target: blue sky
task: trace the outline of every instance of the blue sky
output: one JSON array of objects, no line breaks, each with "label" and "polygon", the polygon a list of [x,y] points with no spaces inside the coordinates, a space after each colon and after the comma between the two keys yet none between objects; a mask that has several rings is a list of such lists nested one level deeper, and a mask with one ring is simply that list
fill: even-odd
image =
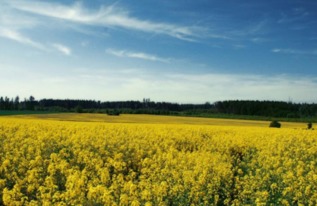
[{"label": "blue sky", "polygon": [[0,96],[14,97],[18,95],[22,98],[32,95],[37,99],[48,98],[94,99],[103,101],[126,100],[141,100],[148,97],[155,101],[164,101],[184,103],[200,103],[231,99],[272,100],[303,102],[317,102],[317,17],[317,1],[290,0],[286,1],[230,0],[226,1],[214,0],[197,0],[193,1],[177,0],[146,0],[130,1],[126,0],[116,1],[110,0],[80,1],[62,0],[64,1],[1,0],[0,8]]}]

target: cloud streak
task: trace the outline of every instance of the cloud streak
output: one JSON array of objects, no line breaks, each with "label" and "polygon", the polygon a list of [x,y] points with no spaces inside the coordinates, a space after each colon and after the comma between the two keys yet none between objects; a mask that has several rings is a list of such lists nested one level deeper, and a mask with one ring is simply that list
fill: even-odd
[{"label": "cloud streak", "polygon": [[60,52],[65,55],[70,56],[72,54],[72,50],[64,45],[55,43],[56,44],[52,44],[52,48],[53,47]]},{"label": "cloud streak", "polygon": [[10,1],[9,4],[12,7],[18,10],[52,18],[65,20],[72,22],[86,25],[101,26],[126,29],[158,34],[162,34],[170,36],[179,39],[189,41],[193,41],[197,36],[198,32],[197,31],[201,29],[197,27],[180,26],[173,24],[167,23],[155,22],[132,17],[128,11],[114,6],[102,7],[99,10],[95,11],[85,9],[81,4],[77,3],[70,6],[66,6],[61,4],[44,2],[36,1]]},{"label": "cloud streak", "polygon": [[317,50],[310,51],[306,51],[294,49],[287,49],[275,48],[271,50],[274,53],[290,54],[305,55],[317,55]]},{"label": "cloud streak", "polygon": [[28,45],[41,50],[47,51],[47,50],[44,45],[40,44],[41,43],[36,42],[20,33],[17,31],[7,28],[1,28],[0,26],[0,36],[6,38],[23,44]]},{"label": "cloud streak", "polygon": [[68,56],[72,54],[72,50],[64,45],[56,43],[55,44],[51,44],[51,47],[35,41],[25,36],[19,32],[8,28],[1,28],[0,26],[0,37],[6,38],[25,45],[30,46],[37,49],[47,52],[51,52],[53,48],[63,54]]},{"label": "cloud streak", "polygon": [[107,48],[106,53],[119,57],[125,57],[141,59],[151,61],[156,61],[160,62],[169,63],[170,61],[170,59],[164,58],[159,57],[154,55],[140,52],[135,52],[123,50],[108,49]]}]

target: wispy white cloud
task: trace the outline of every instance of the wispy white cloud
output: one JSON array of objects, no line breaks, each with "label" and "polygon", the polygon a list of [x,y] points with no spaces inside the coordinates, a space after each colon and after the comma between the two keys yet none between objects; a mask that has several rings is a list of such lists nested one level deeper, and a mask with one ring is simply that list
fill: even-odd
[{"label": "wispy white cloud", "polygon": [[232,46],[234,47],[232,48],[239,49],[244,49],[248,46],[241,44],[237,44]]},{"label": "wispy white cloud", "polygon": [[277,53],[292,54],[307,55],[317,55],[317,50],[309,51],[300,50],[294,49],[287,49],[275,48],[271,50],[273,53]]},{"label": "wispy white cloud", "polygon": [[27,35],[23,31],[26,29],[31,29],[39,25],[39,21],[35,18],[34,18],[29,15],[25,15],[20,12],[14,12],[12,8],[8,7],[8,6],[5,0],[4,2],[1,2],[0,11],[0,37],[12,40],[13,41],[26,45],[30,46],[37,49],[45,51],[48,51],[47,47],[41,43],[33,39]]},{"label": "wispy white cloud", "polygon": [[254,38],[252,38],[251,41],[255,43],[262,43],[272,41],[266,38],[256,37]]},{"label": "wispy white cloud", "polygon": [[83,47],[87,47],[90,43],[89,41],[83,41],[79,44]]},{"label": "wispy white cloud", "polygon": [[310,18],[313,16],[310,13],[303,8],[296,8],[291,11],[287,12],[288,13],[283,12],[280,14],[280,18],[277,21],[278,24],[288,24],[288,28],[292,30],[305,30],[311,28],[315,26],[316,22],[314,18]]},{"label": "wispy white cloud", "polygon": [[280,15],[281,16],[278,20],[277,23],[281,24],[290,23],[291,23],[302,20],[309,16],[311,14],[304,9],[302,8],[295,8],[293,11],[293,12],[287,14],[287,13],[282,12]]},{"label": "wispy white cloud", "polygon": [[114,6],[102,7],[98,11],[87,10],[79,3],[69,6],[64,5],[56,3],[52,3],[37,1],[10,1],[9,4],[12,7],[18,10],[53,18],[60,19],[81,24],[90,25],[110,27],[127,29],[159,34],[163,34],[171,36],[179,39],[191,41],[198,37],[200,28],[196,27],[182,26],[169,23],[154,22],[137,18],[130,15],[129,11]]},{"label": "wispy white cloud", "polygon": [[56,44],[52,44],[53,48],[54,48],[65,55],[66,55],[68,56],[72,54],[72,50],[68,47],[64,45],[55,43]]},{"label": "wispy white cloud", "polygon": [[164,58],[159,57],[154,55],[140,52],[137,52],[122,50],[108,49],[105,51],[109,54],[114,55],[118,57],[125,57],[141,59],[151,61],[157,61],[166,63],[170,62],[170,59]]},{"label": "wispy white cloud", "polygon": [[229,34],[234,37],[244,37],[258,35],[262,35],[268,32],[268,27],[269,19],[265,18],[262,19],[258,21],[253,22],[250,24],[241,29],[230,31]]},{"label": "wispy white cloud", "polygon": [[23,44],[28,45],[41,50],[47,51],[47,48],[46,50],[45,46],[38,42],[34,41],[31,39],[25,36],[17,31],[7,28],[1,28],[0,26],[0,36],[6,38]]},{"label": "wispy white cloud", "polygon": [[263,32],[265,29],[267,25],[269,20],[266,18],[265,18],[260,21],[250,26],[247,31],[250,34],[254,34],[263,33]]},{"label": "wispy white cloud", "polygon": [[50,45],[52,46],[51,47],[48,45],[43,44],[39,42],[37,42],[28,37],[24,36],[22,33],[8,28],[4,28],[0,27],[0,37],[1,37],[12,40],[19,43],[30,46],[37,49],[47,52],[51,52],[53,48],[58,51],[68,56],[72,54],[72,50],[64,45],[55,43]]},{"label": "wispy white cloud", "polygon": [[11,8],[7,5],[5,0],[2,3],[1,1],[0,10],[0,26],[16,30],[23,29],[29,29],[39,25],[40,23],[37,18],[31,16],[31,15],[20,13],[22,12],[17,12],[17,11]]}]

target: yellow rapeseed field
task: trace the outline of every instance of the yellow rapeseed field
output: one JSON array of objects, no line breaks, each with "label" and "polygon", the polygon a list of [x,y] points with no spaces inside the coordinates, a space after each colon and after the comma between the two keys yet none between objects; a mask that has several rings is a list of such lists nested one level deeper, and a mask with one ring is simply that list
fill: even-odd
[{"label": "yellow rapeseed field", "polygon": [[[118,116],[111,116],[103,114],[93,114],[59,113],[61,114],[33,115],[20,115],[14,116],[18,118],[31,119],[44,119],[64,121],[87,122],[96,122],[119,123],[133,123],[156,124],[179,124],[202,125],[207,125],[230,126],[247,126],[264,127],[268,127],[269,121],[238,120],[232,119],[208,118],[187,117],[175,116],[146,115],[133,115],[125,114]],[[282,128],[307,128],[307,123],[286,122],[282,122]]]},{"label": "yellow rapeseed field", "polygon": [[161,117],[139,116],[105,117],[97,115],[51,115],[41,119],[41,116],[0,117],[0,205],[147,205],[307,205],[317,205],[317,130],[305,130],[305,124],[289,124],[288,128],[274,129],[268,127],[268,122],[246,122],[219,120],[211,120],[199,118]]}]

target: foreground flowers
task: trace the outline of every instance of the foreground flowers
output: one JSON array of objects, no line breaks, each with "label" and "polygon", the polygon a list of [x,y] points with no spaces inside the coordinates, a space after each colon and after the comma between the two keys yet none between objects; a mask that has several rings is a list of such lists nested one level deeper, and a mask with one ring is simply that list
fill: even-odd
[{"label": "foreground flowers", "polygon": [[7,119],[1,118],[0,124],[0,205],[50,205],[54,204],[67,205],[256,205],[317,205],[317,173],[316,161],[317,155],[317,134],[315,130],[292,129],[278,129],[247,127],[236,127],[148,124],[118,124],[61,122],[57,121]]}]

